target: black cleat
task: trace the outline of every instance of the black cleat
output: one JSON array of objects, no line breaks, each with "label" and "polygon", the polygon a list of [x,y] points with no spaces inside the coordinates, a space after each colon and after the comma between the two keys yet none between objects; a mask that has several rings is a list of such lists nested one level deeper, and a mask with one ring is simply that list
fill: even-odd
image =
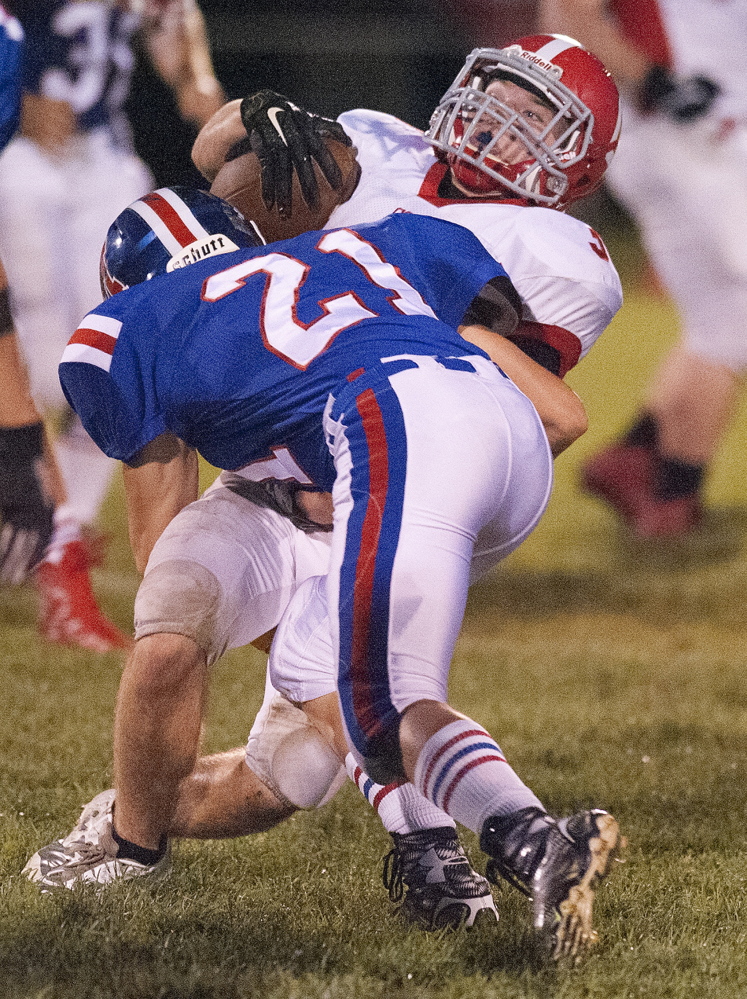
[{"label": "black cleat", "polygon": [[498,916],[488,881],[472,869],[453,827],[440,827],[406,834],[391,833],[394,847],[384,859],[383,882],[392,902],[401,903],[399,913],[408,922],[428,930],[474,926],[476,920],[495,922]]},{"label": "black cleat", "polygon": [[598,935],[592,926],[592,909],[597,886],[608,873],[620,841],[618,822],[608,813],[598,808],[555,820],[539,809],[528,808],[508,816],[488,818],[483,828],[480,847],[492,857],[487,866],[487,878],[495,884],[502,877],[532,899],[532,922],[541,944],[554,960],[569,958],[577,959],[597,941]]}]

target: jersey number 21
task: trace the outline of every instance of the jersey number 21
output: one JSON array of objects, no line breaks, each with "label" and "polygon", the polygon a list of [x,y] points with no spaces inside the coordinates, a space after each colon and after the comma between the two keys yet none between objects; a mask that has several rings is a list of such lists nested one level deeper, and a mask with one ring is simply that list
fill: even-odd
[{"label": "jersey number 21", "polygon": [[[215,302],[239,290],[251,275],[265,273],[268,283],[262,301],[260,320],[260,329],[266,348],[302,371],[323,351],[340,332],[378,314],[368,309],[354,292],[348,291],[319,302],[323,315],[307,324],[300,321],[296,313],[297,294],[311,266],[285,253],[272,252],[266,255],[253,258],[213,275],[205,281],[202,293],[203,301]],[[338,253],[354,261],[372,283],[394,293],[390,300],[391,305],[402,314],[436,316],[417,290],[386,260],[374,246],[352,230],[335,230],[323,235],[316,248],[324,253]]]}]

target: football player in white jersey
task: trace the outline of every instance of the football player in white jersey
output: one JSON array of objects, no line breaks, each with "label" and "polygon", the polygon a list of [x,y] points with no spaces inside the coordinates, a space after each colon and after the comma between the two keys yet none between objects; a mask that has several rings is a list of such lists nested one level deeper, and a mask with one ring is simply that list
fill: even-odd
[{"label": "football player in white jersey", "polygon": [[0,251],[12,289],[12,310],[38,409],[61,424],[54,446],[67,498],[56,506],[54,533],[44,559],[33,577],[40,598],[39,619],[41,633],[47,640],[101,651],[129,647],[132,641],[101,613],[91,588],[90,566],[96,557],[95,545],[85,543],[82,529],[94,523],[115,467],[93,444],[61,396],[56,368],[62,348],[82,315],[101,300],[96,275],[101,243],[114,214],[154,186],[149,171],[133,152],[123,110],[134,60],[130,38],[139,30],[158,70],[174,89],[182,114],[200,127],[224,100],[212,70],[200,12],[193,0],[13,0],[9,5],[24,27],[27,38],[20,131],[0,157]]},{"label": "football player in white jersey", "polygon": [[544,0],[542,15],[548,30],[571,31],[602,58],[617,80],[624,98],[625,130],[609,179],[610,187],[638,223],[648,256],[679,312],[681,331],[676,346],[666,354],[629,432],[587,462],[583,470],[584,488],[609,503],[635,537],[647,539],[685,536],[701,523],[703,483],[738,399],[747,365],[747,68],[747,6],[735,0],[648,0],[634,3],[617,0]]},{"label": "football player in white jersey", "polygon": [[[369,112],[351,113],[353,120],[365,119],[354,139],[361,148],[369,138],[384,161],[362,157],[361,193],[374,187],[386,204],[368,209],[371,218],[392,208],[436,215],[456,210],[476,228],[486,210],[497,232],[492,254],[501,255],[500,236],[521,272],[523,317],[517,342],[557,373],[569,370],[602,330],[620,304],[619,281],[600,240],[588,227],[553,211],[528,207],[538,201],[558,206],[598,186],[617,139],[617,95],[601,65],[569,40],[538,38],[501,53],[493,50],[476,53],[438,109],[442,120],[457,120],[452,146],[434,127],[434,140],[444,144],[439,155],[421,133],[391,118]],[[200,676],[225,648],[262,637],[262,621],[273,627],[270,600],[275,595],[276,609],[305,575],[299,553],[306,543],[300,530],[289,547],[280,519],[270,531],[270,512],[284,510],[310,526],[324,519],[323,497],[294,488],[282,499],[282,482],[271,492],[263,483],[246,481],[244,495],[261,501],[252,529],[224,482],[176,517],[154,547],[136,606],[137,638],[175,631],[194,640],[194,668]],[[319,732],[331,728],[321,719],[311,726],[301,712],[271,690],[249,738],[246,767],[237,752],[201,760],[193,777],[182,784],[180,798],[161,830],[176,835],[235,835],[266,827],[296,807],[310,807],[327,799],[339,777],[339,758],[320,747]],[[349,770],[395,835],[395,858],[410,890],[411,915],[425,921],[461,899],[445,886],[431,883],[417,861],[441,842],[433,830],[449,833],[451,861],[461,856],[451,820],[408,785],[381,787],[366,779],[352,763]],[[177,600],[170,609],[168,579],[188,556],[199,569],[191,577],[198,583],[206,568],[215,599],[193,603],[203,611],[188,622]],[[265,567],[236,566],[235,540],[246,535],[245,553],[264,535],[266,561],[273,548],[288,567],[271,580]],[[503,136],[512,147],[509,175],[503,181],[498,157],[481,156],[479,165],[469,145],[474,131],[457,123],[475,123],[474,101],[481,102],[482,151],[495,152]],[[71,849],[91,832],[91,823],[111,809],[111,795],[93,801],[69,839]],[[175,669],[164,644],[162,657],[138,664],[141,678]],[[50,858],[59,853],[59,843],[33,858],[29,868],[36,877],[50,871]],[[289,477],[288,457],[278,456],[255,476]],[[496,562],[496,550],[486,537],[484,564],[475,565],[475,576]],[[571,301],[570,289],[582,282],[581,306]],[[128,779],[126,762],[117,792],[121,803]],[[233,555],[216,559],[215,551],[226,551],[225,538],[234,543]],[[450,190],[452,168],[466,190]],[[512,92],[502,74],[523,82]],[[538,230],[520,219],[537,213]],[[486,93],[485,87],[508,97],[507,104]],[[480,237],[487,246],[491,226],[481,226]],[[566,73],[568,87],[557,86],[558,71]],[[138,708],[126,706],[136,727]],[[307,739],[311,757],[297,751]],[[394,166],[386,151],[402,153]],[[595,137],[591,121],[604,123]],[[217,116],[225,123],[234,108]],[[242,617],[237,610],[241,605],[252,609]],[[227,527],[219,529],[222,508]],[[183,652],[179,668],[188,669]],[[569,245],[577,252],[569,261]]]},{"label": "football player in white jersey", "polygon": [[[621,305],[619,277],[600,238],[589,226],[561,212],[563,208],[597,189],[617,147],[620,125],[616,88],[598,61],[569,38],[534,36],[501,50],[475,50],[438,106],[426,134],[387,114],[366,110],[344,112],[336,122],[356,148],[361,174],[354,192],[325,219],[317,219],[320,228],[373,220],[397,209],[442,217],[470,228],[511,274],[523,303],[522,322],[516,335],[540,344],[545,363],[554,354],[558,372],[564,375],[587,351]],[[194,163],[213,182],[224,162],[250,143],[271,167],[269,181],[278,187],[278,202],[284,197],[285,155],[297,168],[314,150],[294,151],[293,107],[283,98],[268,92],[258,107],[254,98],[228,103],[202,130],[193,149]],[[550,67],[561,85],[577,98],[552,93]],[[323,135],[329,133],[329,124],[318,118]],[[548,115],[547,92],[554,98]]]},{"label": "football player in white jersey", "polygon": [[[31,395],[27,371],[21,356],[10,307],[10,298],[4,269],[0,262],[0,581],[15,584],[23,582],[39,561],[51,536],[53,503],[51,488],[60,481],[45,441],[44,427]],[[0,5],[0,151],[5,147],[17,128],[20,113],[23,31],[19,22]]]}]

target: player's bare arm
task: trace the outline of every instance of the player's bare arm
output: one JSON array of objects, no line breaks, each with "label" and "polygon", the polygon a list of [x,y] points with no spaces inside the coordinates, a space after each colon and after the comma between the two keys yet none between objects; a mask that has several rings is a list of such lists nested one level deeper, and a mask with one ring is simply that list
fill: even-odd
[{"label": "player's bare arm", "polygon": [[207,180],[212,182],[225,162],[229,151],[235,144],[247,137],[240,111],[241,99],[236,99],[225,104],[211,116],[201,129],[194,143],[191,154],[194,165]]},{"label": "player's bare arm", "polygon": [[179,511],[197,498],[199,493],[199,471],[196,453],[177,437],[167,433],[160,436],[146,446],[127,464],[123,466],[130,542],[137,569],[143,573],[153,546],[167,525]]},{"label": "player's bare arm", "polygon": [[214,71],[203,17],[195,0],[170,0],[164,5],[149,5],[144,26],[144,42],[153,64],[163,79],[174,91],[182,117],[200,126],[204,125],[223,104],[225,97]]},{"label": "player's bare arm", "polygon": [[64,488],[45,433],[41,418],[33,401],[26,367],[22,359],[10,309],[10,302],[5,271],[0,261],[0,525],[0,581],[16,584],[23,582],[42,556],[52,532],[52,513],[54,504],[64,501]]},{"label": "player's bare arm", "polygon": [[20,132],[23,136],[31,140],[46,151],[54,154],[63,149],[75,133],[77,128],[77,120],[75,112],[67,101],[54,99],[44,95],[27,92],[23,95]]},{"label": "player's bare arm", "polygon": [[563,31],[579,39],[602,60],[619,85],[626,86],[636,91],[651,67],[645,56],[626,39],[606,12],[607,0],[544,0],[540,7],[540,31]]},{"label": "player's bare arm", "polygon": [[509,340],[483,326],[471,325],[459,328],[461,335],[470,342],[484,350],[534,404],[547,434],[553,456],[557,456],[585,433],[588,423],[585,409],[581,400],[565,382],[525,354],[522,350]]},{"label": "player's bare arm", "polygon": [[604,0],[544,0],[541,17],[546,25],[552,25],[550,30],[568,32],[575,35],[601,58],[621,89],[627,91],[639,110],[645,113],[660,112],[679,122],[686,123],[707,114],[721,91],[721,87],[711,78],[697,73],[687,76],[680,75],[669,66],[651,61],[650,55],[624,32],[623,27],[614,20]]}]

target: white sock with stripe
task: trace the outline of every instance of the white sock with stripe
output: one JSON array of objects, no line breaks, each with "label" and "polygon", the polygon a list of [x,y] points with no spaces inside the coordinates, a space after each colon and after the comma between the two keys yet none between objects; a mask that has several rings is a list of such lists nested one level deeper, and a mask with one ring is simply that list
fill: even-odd
[{"label": "white sock with stripe", "polygon": [[385,786],[375,783],[359,766],[352,754],[348,754],[345,762],[348,775],[377,813],[388,832],[402,834],[429,829],[448,827],[455,828],[454,820],[429,801],[410,783],[392,783]]},{"label": "white sock with stripe", "polygon": [[507,815],[527,807],[543,808],[542,804],[507,763],[503,754],[493,738],[472,720],[465,719],[450,723],[429,738],[419,755],[415,770],[414,781],[416,788],[432,802],[459,822],[480,835],[486,817]]}]

